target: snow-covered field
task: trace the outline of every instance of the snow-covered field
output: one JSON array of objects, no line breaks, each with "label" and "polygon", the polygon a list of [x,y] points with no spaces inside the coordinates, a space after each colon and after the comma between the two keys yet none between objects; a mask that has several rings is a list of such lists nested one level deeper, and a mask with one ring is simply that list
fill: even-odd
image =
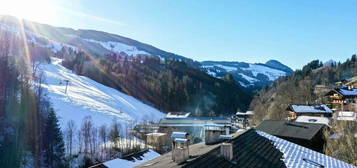
[{"label": "snow-covered field", "polygon": [[249,68],[241,68],[246,71],[251,71],[255,77],[260,73],[260,74],[264,74],[264,75],[268,76],[269,80],[273,81],[277,79],[282,76],[286,76],[287,74],[285,72],[278,70],[270,68],[265,66],[252,64],[249,64]]},{"label": "snow-covered field", "polygon": [[[83,118],[90,115],[95,125],[98,126],[105,124],[110,125],[114,117],[123,125],[128,124],[131,122],[141,122],[143,119],[157,121],[163,117],[164,117],[164,113],[142,102],[115,89],[103,85],[83,76],[79,76],[73,73],[61,65],[61,60],[56,58],[52,58],[52,63],[42,65],[41,68],[44,72],[45,82],[43,86],[48,92],[48,96],[59,118],[62,129],[64,129],[69,120],[74,120],[77,126],[81,125]],[[65,80],[69,81],[67,92],[65,92],[66,84]]]},{"label": "snow-covered field", "polygon": [[93,40],[94,39],[82,39],[89,42],[100,44],[103,47],[110,51],[112,50],[119,53],[122,52],[124,52],[130,56],[135,56],[139,54],[150,55],[152,55],[144,51],[142,51],[133,46],[130,46],[119,42],[111,41],[106,42]]}]

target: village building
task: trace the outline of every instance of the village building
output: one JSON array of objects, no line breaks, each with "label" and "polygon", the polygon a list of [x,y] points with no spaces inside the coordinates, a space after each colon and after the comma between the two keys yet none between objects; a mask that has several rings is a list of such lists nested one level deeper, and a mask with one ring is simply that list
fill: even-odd
[{"label": "village building", "polygon": [[[249,129],[249,130],[222,137],[222,143],[218,143],[211,145],[206,145],[204,142],[188,146],[188,150],[189,157],[186,156],[187,153],[181,152],[182,156],[173,157],[177,153],[170,152],[136,167],[142,168],[173,168],[184,167],[227,168],[231,168],[235,167],[240,168],[263,168],[270,167],[274,168],[297,167],[316,167],[333,168],[337,167],[342,168],[353,168],[354,166],[323,154],[293,143],[259,130],[253,129]],[[177,161],[178,157],[186,160],[181,160]]]},{"label": "village building", "polygon": [[357,88],[357,76],[354,76],[354,77],[342,80],[343,81],[336,82],[337,88],[346,88],[350,90],[350,89]]},{"label": "village building", "polygon": [[335,111],[357,111],[357,76],[351,78],[340,81],[335,83],[335,88],[329,91],[325,96],[329,99],[330,105]]},{"label": "village building", "polygon": [[329,101],[331,105],[334,110],[345,111],[357,111],[357,88],[353,88],[349,87],[352,89],[344,88],[337,88],[332,90],[325,95],[329,98]]},{"label": "village building", "polygon": [[332,87],[324,85],[316,85],[314,88],[314,94],[323,96],[325,94],[330,91]]},{"label": "village building", "polygon": [[338,112],[337,113],[337,114],[335,118],[335,120],[344,121],[357,121],[357,112],[349,111],[340,111]]},{"label": "village building", "polygon": [[89,167],[90,168],[130,168],[134,167],[151,160],[156,158],[160,156],[161,155],[151,149],[150,150],[146,150],[136,153],[125,156],[124,157],[115,159],[102,163]]},{"label": "village building", "polygon": [[131,130],[131,134],[141,139],[146,139],[146,135],[150,133],[154,133],[158,132],[159,128],[159,125],[157,123],[153,123],[149,122],[150,123],[143,124],[139,124],[134,126],[133,130]]},{"label": "village building", "polygon": [[168,134],[164,133],[158,133],[154,132],[156,133],[150,133],[146,134],[146,143],[154,149],[160,153],[162,153],[166,152],[170,149],[169,138]]},{"label": "village building", "polygon": [[251,125],[253,117],[254,117],[254,111],[247,111],[245,112],[237,112],[235,116],[233,118],[237,124],[239,124],[240,127],[245,128],[246,128]]},{"label": "village building", "polygon": [[324,138],[323,133],[325,126],[324,124],[318,124],[306,123],[294,122],[282,120],[265,120],[258,126],[255,128],[257,129],[278,137],[297,144],[316,151],[321,152],[322,152],[325,142]]},{"label": "village building", "polygon": [[288,120],[295,120],[297,117],[302,116],[313,116],[328,117],[332,117],[333,112],[327,105],[323,104],[310,105],[298,104],[292,104],[294,105],[290,105],[287,109],[289,115]]}]

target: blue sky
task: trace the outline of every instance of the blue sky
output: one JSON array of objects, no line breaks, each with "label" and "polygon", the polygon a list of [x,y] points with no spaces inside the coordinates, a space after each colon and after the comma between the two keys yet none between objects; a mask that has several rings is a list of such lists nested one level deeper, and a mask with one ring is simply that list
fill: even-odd
[{"label": "blue sky", "polygon": [[356,52],[357,43],[356,39],[357,35],[357,1],[309,0],[299,0],[293,1],[277,0],[181,0],[77,0],[50,0],[55,7],[55,17],[44,21],[53,25],[66,27],[101,30],[129,37],[152,45],[164,50],[185,56],[199,61],[208,60],[260,62],[264,62],[270,59],[276,59],[293,68],[300,68],[308,62],[315,59],[326,61],[332,59],[339,61],[344,61]]}]

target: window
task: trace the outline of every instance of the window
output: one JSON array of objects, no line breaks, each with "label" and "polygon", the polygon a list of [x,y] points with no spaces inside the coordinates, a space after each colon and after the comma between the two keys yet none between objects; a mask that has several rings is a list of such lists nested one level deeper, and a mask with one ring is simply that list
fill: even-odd
[{"label": "window", "polygon": [[307,121],[312,122],[317,122],[317,120],[315,119],[310,119]]}]

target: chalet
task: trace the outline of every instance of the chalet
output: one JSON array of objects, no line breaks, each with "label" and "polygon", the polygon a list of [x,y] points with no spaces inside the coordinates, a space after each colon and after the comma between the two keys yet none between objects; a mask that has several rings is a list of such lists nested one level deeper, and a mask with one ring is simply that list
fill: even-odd
[{"label": "chalet", "polygon": [[[170,152],[136,167],[142,168],[169,168],[190,167],[194,168],[198,167],[211,168],[235,168],[264,168],[269,167],[274,168],[297,167],[316,167],[333,168],[337,167],[342,168],[353,168],[354,166],[344,162],[314,151],[259,130],[253,129],[249,129],[249,130],[238,133],[231,134],[230,136],[222,136],[222,143],[208,145],[203,142],[189,146],[188,151],[189,157],[186,156],[187,152],[181,152],[181,157],[177,156],[178,152]],[[186,159],[184,161],[176,159],[179,158],[177,157]]]},{"label": "chalet", "polygon": [[258,126],[255,128],[257,129],[278,137],[303,146],[319,152],[322,152],[323,147],[325,142],[323,134],[323,129],[324,131],[325,125],[323,124],[316,124],[308,123],[294,122],[283,120],[265,120]]},{"label": "chalet", "polygon": [[90,168],[130,168],[134,167],[151,160],[156,158],[160,156],[161,155],[152,150],[145,150],[143,151],[125,156],[122,158],[115,159],[102,163],[89,167]]},{"label": "chalet", "polygon": [[160,153],[162,153],[166,152],[170,149],[169,138],[167,134],[165,133],[150,133],[146,134],[146,143],[152,147],[157,151]]},{"label": "chalet", "polygon": [[233,118],[237,123],[241,123],[242,124],[241,127],[246,128],[248,127],[246,126],[249,126],[252,121],[252,119],[254,116],[254,111],[248,111],[244,112],[237,112],[235,116]]},{"label": "chalet", "polygon": [[347,79],[341,80],[343,81],[336,82],[337,87],[340,88],[346,88],[350,90],[350,89],[357,88],[357,76],[354,76],[354,77]]},{"label": "chalet", "polygon": [[166,133],[150,133],[146,135],[147,139],[147,142],[149,145],[156,144],[162,145],[163,144],[168,140],[168,137]]},{"label": "chalet", "polygon": [[337,110],[348,111],[352,111],[357,110],[357,88],[350,88],[352,89],[344,88],[336,88],[327,93],[326,96],[329,98],[331,106],[335,109]]},{"label": "chalet", "polygon": [[158,132],[159,126],[157,123],[148,123],[146,124],[141,124],[135,125],[135,127],[131,131],[130,133],[135,136],[141,139],[146,139],[146,135],[150,133],[153,133]]},{"label": "chalet", "polygon": [[236,116],[238,119],[243,119],[241,120],[246,119],[250,119],[254,116],[254,112],[252,111],[248,111],[244,112],[238,112],[237,111]]},{"label": "chalet", "polygon": [[313,116],[328,117],[332,117],[333,112],[330,108],[323,104],[315,105],[305,105],[293,104],[288,107],[287,110],[289,114],[289,120],[293,120],[297,118],[299,116]]}]

